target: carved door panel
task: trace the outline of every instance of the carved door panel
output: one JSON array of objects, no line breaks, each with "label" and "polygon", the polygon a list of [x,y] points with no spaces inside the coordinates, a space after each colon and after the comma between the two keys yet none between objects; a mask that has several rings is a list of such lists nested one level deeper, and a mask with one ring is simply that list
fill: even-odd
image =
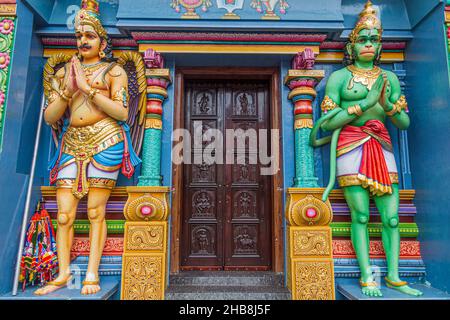
[{"label": "carved door panel", "polygon": [[[240,82],[226,81],[209,81],[192,80],[185,83],[185,128],[191,132],[191,164],[184,164],[184,199],[182,216],[181,269],[208,269],[212,270],[233,269],[243,269],[247,267],[256,267],[260,269],[269,269],[271,256],[270,217],[270,176],[260,176],[260,165],[253,160],[259,161],[258,150],[246,140],[242,159],[238,159],[239,144],[235,142],[235,147],[230,156],[234,158],[234,164],[225,164],[227,153],[226,129],[255,129],[254,133],[258,136],[258,129],[267,129],[269,109],[267,84],[263,82],[247,81]],[[207,133],[209,129],[218,129],[223,135],[223,149],[208,154],[214,156],[220,151],[223,155],[223,163],[208,164],[195,157],[195,150],[204,151],[212,141],[196,141],[195,137]]]},{"label": "carved door panel", "polygon": [[[260,130],[268,129],[269,109],[269,99],[267,86],[266,82],[235,82],[228,84],[224,94],[225,102],[225,129],[242,130],[250,137],[255,134],[258,138],[247,138],[239,146],[238,139],[234,139],[235,148],[229,148],[225,152],[234,154],[234,164],[226,163],[225,186],[225,194],[226,198],[224,232],[226,239],[230,239],[224,247],[225,255],[225,269],[240,269],[240,267],[258,267],[258,269],[269,269],[271,260],[271,228],[270,176],[261,175],[261,170],[259,153],[265,151],[259,146]],[[266,132],[266,141],[270,141]],[[270,151],[270,144],[267,149]]]}]

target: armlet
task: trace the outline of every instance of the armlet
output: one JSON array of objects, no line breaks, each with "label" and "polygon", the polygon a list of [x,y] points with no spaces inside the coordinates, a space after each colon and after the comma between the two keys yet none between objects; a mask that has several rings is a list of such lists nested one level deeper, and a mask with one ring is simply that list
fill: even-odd
[{"label": "armlet", "polygon": [[128,93],[125,87],[121,87],[120,89],[116,91],[112,97],[113,102],[114,101],[117,101],[123,103],[123,105],[126,109],[128,106]]},{"label": "armlet", "polygon": [[329,96],[325,96],[325,97],[322,102],[321,107],[323,113],[326,113],[330,111],[335,109],[335,108],[339,107]]}]

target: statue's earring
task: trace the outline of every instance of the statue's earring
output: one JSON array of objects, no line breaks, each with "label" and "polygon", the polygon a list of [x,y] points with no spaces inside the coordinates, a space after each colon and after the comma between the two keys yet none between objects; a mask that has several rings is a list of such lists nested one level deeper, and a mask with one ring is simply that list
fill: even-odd
[{"label": "statue's earring", "polygon": [[102,60],[103,59],[107,56],[106,55],[103,50],[101,52],[100,50],[99,56]]}]

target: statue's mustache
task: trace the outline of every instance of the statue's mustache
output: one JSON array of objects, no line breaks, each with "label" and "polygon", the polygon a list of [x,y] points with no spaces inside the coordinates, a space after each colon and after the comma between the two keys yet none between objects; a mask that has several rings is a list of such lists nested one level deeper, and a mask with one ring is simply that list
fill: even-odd
[{"label": "statue's mustache", "polygon": [[90,49],[93,47],[87,44],[83,44],[77,48],[81,49],[79,50],[84,49]]}]

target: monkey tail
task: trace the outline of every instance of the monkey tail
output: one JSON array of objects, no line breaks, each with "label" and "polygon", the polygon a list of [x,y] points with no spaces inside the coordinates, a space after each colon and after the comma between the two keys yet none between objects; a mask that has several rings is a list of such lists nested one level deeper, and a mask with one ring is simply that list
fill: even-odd
[{"label": "monkey tail", "polygon": [[310,145],[314,147],[319,147],[331,143],[330,150],[330,179],[327,187],[323,194],[322,201],[326,202],[330,193],[333,189],[335,184],[336,178],[336,151],[338,139],[342,128],[334,130],[332,135],[322,138],[318,139],[317,135],[323,123],[327,121],[336,115],[342,109],[338,108],[331,111],[325,115],[320,118],[316,123],[311,132],[310,139]]}]

